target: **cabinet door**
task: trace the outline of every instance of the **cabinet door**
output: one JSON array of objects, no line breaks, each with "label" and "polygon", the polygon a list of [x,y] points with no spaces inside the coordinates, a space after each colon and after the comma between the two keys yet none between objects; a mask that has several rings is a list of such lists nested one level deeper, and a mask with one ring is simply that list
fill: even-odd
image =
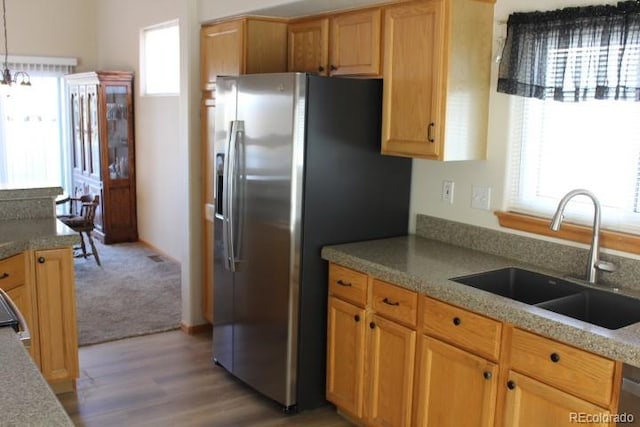
[{"label": "cabinet door", "polygon": [[441,152],[443,143],[438,136],[443,125],[440,112],[444,102],[441,88],[443,76],[442,70],[444,19],[444,6],[441,0],[407,3],[385,9],[384,68],[382,147],[382,153],[431,158],[438,158]]},{"label": "cabinet door", "polygon": [[328,75],[329,25],[327,17],[320,19],[293,23],[288,26],[288,71],[316,73],[320,75]]},{"label": "cabinet door", "polygon": [[36,289],[39,325],[41,368],[44,377],[50,382],[73,380],[78,377],[78,360],[73,267],[73,259],[70,247],[62,249],[40,250],[34,252],[35,264]]},{"label": "cabinet door", "polygon": [[334,297],[330,297],[328,307],[327,360],[327,378],[326,391],[327,399],[358,418],[362,417],[365,333],[365,311],[353,305]]},{"label": "cabinet door", "polygon": [[[498,372],[497,365],[479,357],[430,337],[423,336],[420,360],[420,372],[416,404],[417,426],[424,427],[430,426],[447,427],[493,427],[495,415]],[[474,414],[466,417],[462,414]]]},{"label": "cabinet door", "polygon": [[78,86],[72,86],[69,90],[70,114],[71,127],[70,131],[72,140],[72,166],[74,175],[82,173],[83,157],[83,145],[82,114],[82,100]]},{"label": "cabinet door", "polygon": [[381,27],[381,9],[375,9],[338,15],[331,19],[330,75],[368,75],[375,76],[380,75]]},{"label": "cabinet door", "polygon": [[215,81],[217,75],[238,75],[244,73],[243,43],[244,37],[244,20],[237,20],[208,26],[201,27],[201,90],[214,90]]},{"label": "cabinet door", "polygon": [[85,132],[85,146],[88,154],[86,171],[91,178],[98,181],[101,179],[100,154],[100,138],[99,125],[98,94],[96,85],[90,85],[86,87],[85,109],[86,113]]},{"label": "cabinet door", "polygon": [[365,400],[365,417],[370,425],[389,427],[402,427],[411,425],[411,415],[414,372],[416,332],[408,328],[374,315],[369,325],[367,353],[367,394]]},{"label": "cabinet door", "polygon": [[610,413],[606,410],[574,396],[512,371],[509,375],[507,387],[504,425],[512,427],[569,427],[577,425],[594,426],[615,426],[615,423],[603,422]]}]

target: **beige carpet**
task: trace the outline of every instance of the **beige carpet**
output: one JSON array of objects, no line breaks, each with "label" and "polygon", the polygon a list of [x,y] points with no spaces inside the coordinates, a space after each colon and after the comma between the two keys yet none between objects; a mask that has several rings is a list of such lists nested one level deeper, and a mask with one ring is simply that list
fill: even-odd
[{"label": "beige carpet", "polygon": [[148,246],[140,243],[124,243],[109,245],[98,244],[97,248],[103,267],[98,267],[93,257],[75,259],[76,301],[79,345],[82,346],[179,328],[181,308],[180,264],[151,250]]}]

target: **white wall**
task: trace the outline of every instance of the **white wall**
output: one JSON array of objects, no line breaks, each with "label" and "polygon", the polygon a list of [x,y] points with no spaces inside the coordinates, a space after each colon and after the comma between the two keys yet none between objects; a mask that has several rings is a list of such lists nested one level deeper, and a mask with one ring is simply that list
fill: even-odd
[{"label": "white wall", "polygon": [[[494,62],[492,72],[487,157],[487,161],[460,162],[444,163],[425,160],[414,160],[413,165],[411,208],[411,232],[415,232],[415,215],[419,213],[489,228],[499,229],[497,217],[492,213],[496,210],[504,209],[504,194],[507,182],[507,165],[508,161],[510,96],[496,93],[498,65]],[[507,27],[503,24],[508,19],[508,15],[515,11],[550,10],[573,6],[583,6],[595,4],[612,3],[616,1],[586,0],[549,0],[542,2],[532,2],[528,0],[498,0],[495,5],[494,48],[494,59],[497,53],[498,45],[497,38],[505,34]],[[491,209],[487,211],[471,208],[471,195],[472,185],[491,186]],[[453,205],[440,201],[443,180],[452,180],[455,184]]]},{"label": "white wall", "polygon": [[[197,86],[199,75],[197,2],[193,1],[173,0],[106,0],[98,2],[97,17],[98,68],[134,70],[135,104],[136,169],[138,227],[140,239],[180,262],[182,266],[183,323],[190,325],[202,323],[200,304],[201,227],[198,208],[200,201],[199,123],[198,109],[199,101]],[[150,97],[139,95],[139,44],[140,32],[144,27],[179,19],[181,43],[181,96]]]},{"label": "white wall", "polygon": [[[9,53],[15,55],[74,57],[79,59],[77,71],[85,71],[93,69],[97,64],[96,24],[97,16],[96,12],[97,0],[6,0],[6,10]],[[4,43],[4,38],[0,36],[0,40]],[[4,54],[4,45],[1,50]]]}]

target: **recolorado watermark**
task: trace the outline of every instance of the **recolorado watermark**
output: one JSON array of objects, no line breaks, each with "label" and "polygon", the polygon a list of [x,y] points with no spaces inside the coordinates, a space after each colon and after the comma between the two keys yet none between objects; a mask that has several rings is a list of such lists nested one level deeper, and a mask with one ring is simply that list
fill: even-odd
[{"label": "recolorado watermark", "polygon": [[627,423],[633,423],[635,418],[633,413],[619,413],[614,414],[605,412],[601,413],[570,412],[569,416],[569,420],[571,423],[582,424],[609,424],[613,422],[622,424]]}]

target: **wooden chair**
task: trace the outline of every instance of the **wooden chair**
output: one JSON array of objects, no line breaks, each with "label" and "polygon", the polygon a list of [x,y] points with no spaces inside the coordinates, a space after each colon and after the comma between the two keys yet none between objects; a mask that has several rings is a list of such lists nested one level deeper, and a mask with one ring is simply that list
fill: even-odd
[{"label": "wooden chair", "polygon": [[[93,255],[98,266],[101,266],[99,256],[93,238],[92,233],[94,229],[94,220],[99,201],[99,196],[93,197],[89,195],[84,195],[76,198],[69,198],[70,206],[70,210],[68,215],[57,215],[58,219],[73,230],[79,233],[80,237],[80,243],[79,252],[74,256],[86,258]],[[87,251],[83,232],[91,247],[91,253]]]}]

